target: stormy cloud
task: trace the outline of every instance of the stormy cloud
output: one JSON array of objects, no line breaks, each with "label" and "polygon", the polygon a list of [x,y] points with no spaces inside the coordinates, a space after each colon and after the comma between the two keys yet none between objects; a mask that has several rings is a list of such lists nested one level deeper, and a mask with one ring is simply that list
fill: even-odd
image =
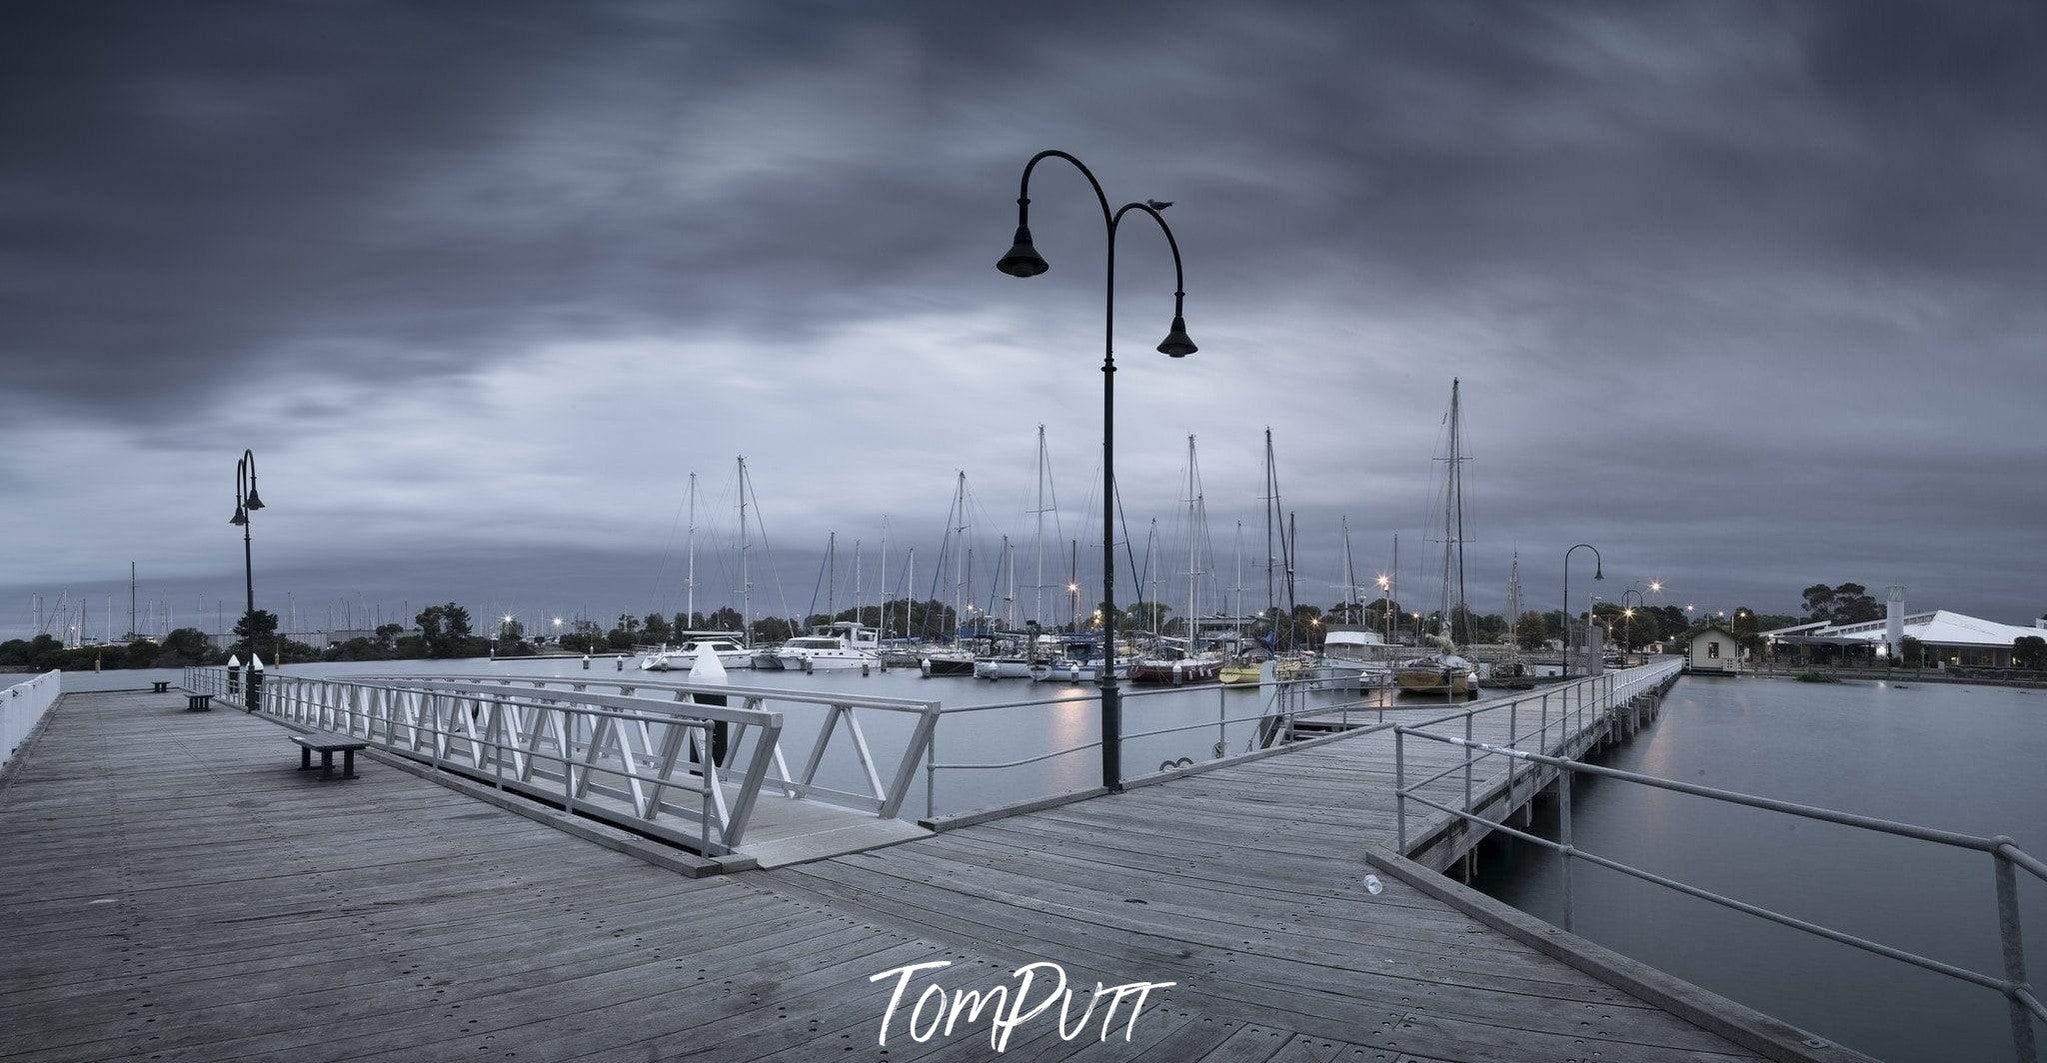
[{"label": "stormy cloud", "polygon": [[0,426],[0,630],[19,632],[30,593],[111,594],[130,560],[181,613],[239,593],[239,547],[229,517],[234,457],[255,448],[269,505],[256,527],[259,605],[458,600],[530,614],[679,608],[678,507],[691,470],[705,492],[699,608],[731,597],[717,538],[736,454],[749,456],[791,606],[804,609],[826,532],[934,556],[956,469],[966,468],[988,519],[982,538],[1029,537],[1035,426],[1047,425],[1066,537],[1080,537],[1098,477],[1102,234],[1091,195],[1071,171],[1041,170],[1031,220],[1052,272],[1027,282],[997,275],[1023,161],[1058,146],[1087,159],[1114,198],[1172,200],[1199,355],[1173,362],[1151,352],[1171,314],[1171,264],[1154,232],[1126,233],[1119,263],[1119,477],[1133,528],[1176,520],[1186,435],[1198,435],[1211,542],[1228,583],[1235,520],[1260,541],[1261,429],[1274,428],[1286,501],[1300,512],[1303,600],[1334,600],[1343,515],[1362,569],[1381,570],[1399,532],[1406,588],[1419,585],[1441,413],[1455,376],[1468,400],[1473,603],[1497,609],[1517,549],[1531,607],[1552,607],[1562,548],[1594,541],[1619,581],[1663,579],[1677,601],[1789,611],[1808,582],[1907,583],[1914,601],[2015,621],[2039,614],[2047,267],[2047,16],[2034,4],[363,5],[12,4],[0,18],[0,364],[6,399]]}]

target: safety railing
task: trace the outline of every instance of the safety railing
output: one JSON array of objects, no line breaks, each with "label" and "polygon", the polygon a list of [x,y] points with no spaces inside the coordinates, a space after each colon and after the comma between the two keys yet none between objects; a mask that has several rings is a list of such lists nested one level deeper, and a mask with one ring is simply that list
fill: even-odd
[{"label": "safety railing", "polygon": [[[890,819],[899,813],[927,751],[939,709],[938,703],[797,690],[647,681],[445,675],[395,675],[321,679],[271,672],[259,683],[262,712],[302,727],[353,734],[391,752],[714,854],[738,848],[763,792],[785,799],[817,801]],[[191,668],[186,670],[183,687],[247,709],[249,677],[224,668]],[[886,712],[911,718],[899,753],[892,764],[876,756],[861,714]],[[783,710],[802,708],[818,713],[816,735],[792,752]],[[678,831],[660,822],[664,816],[683,819],[695,831]],[[835,786],[825,777],[830,769],[857,782]]]},{"label": "safety railing", "polygon": [[[1348,727],[1352,714],[1379,713],[1374,725],[1383,725],[1386,705],[1355,697],[1336,700],[1317,699],[1316,695],[1358,692],[1359,677],[1353,673],[1328,676],[1262,682],[1255,690],[1261,699],[1255,713],[1231,715],[1230,711],[1252,687],[1220,684],[1124,689],[1119,695],[1126,709],[1149,698],[1175,696],[1184,710],[1188,695],[1214,690],[1217,710],[1215,717],[1182,724],[1122,731],[1122,742],[1186,733],[1215,732],[1212,761],[1291,743],[1301,720],[1312,717],[1331,717]],[[940,761],[940,738],[934,730],[925,767],[925,807],[927,820],[936,814],[939,772],[985,772],[1019,768],[1101,748],[1100,737],[1027,756],[996,761]],[[1070,696],[948,707],[941,710],[941,719],[981,713],[1094,705],[1099,713],[1100,693],[1092,692]],[[1191,757],[1162,763],[1158,771],[1126,775],[1126,781],[1133,782],[1197,764]],[[1231,727],[1246,732],[1241,743],[1232,743],[1228,737]]]},{"label": "safety railing", "polygon": [[[1544,753],[1595,734],[1601,721],[1631,703],[1633,699],[1676,679],[1684,666],[1681,658],[1668,658],[1645,665],[1562,682],[1539,691],[1504,699],[1479,703],[1417,723],[1401,723],[1393,726],[1396,774],[1396,827],[1403,854],[1409,852],[1405,803],[1401,795],[1461,773],[1464,807],[1474,812],[1480,800],[1478,765],[1496,753],[1468,751],[1474,746],[1479,718],[1492,716],[1491,724],[1504,719],[1506,730],[1504,749],[1519,750],[1526,744]],[[1417,781],[1408,781],[1405,736],[1445,726],[1460,727],[1467,752],[1460,761]],[[1511,795],[1521,783],[1515,760],[1507,759],[1503,791]],[[1533,729],[1523,730],[1525,717],[1534,716]]]},{"label": "safety railing", "polygon": [[[1497,820],[1424,797],[1402,781],[1396,781],[1401,852],[1406,853],[1405,806],[1411,801],[1461,821],[1495,831],[1558,854],[1563,930],[1572,930],[1571,866],[1578,860],[1808,934],[1998,992],[2006,998],[2016,1055],[2020,1063],[2033,1063],[2036,1058],[2035,1019],[2047,1022],[2047,1010],[2028,981],[2017,889],[2018,869],[2047,883],[2047,864],[2020,849],[2010,837],[1975,835],[1937,829],[1641,774],[1556,756],[1397,726],[1396,739],[1413,738],[1463,748],[1467,760],[1493,755],[1555,771],[1559,823],[1554,841]],[[1917,840],[1953,849],[1986,853],[1991,855],[2003,976],[1988,974],[1868,939],[1731,897],[1578,848],[1572,836],[1572,779],[1577,773],[1618,780],[1721,802]],[[1396,779],[1405,775],[1396,759]]]},{"label": "safety railing", "polygon": [[[577,677],[381,676],[392,682],[451,682],[586,694],[606,690],[617,696],[650,697],[679,703],[735,705],[749,711],[763,711],[770,703],[788,713],[800,708],[821,713],[815,737],[800,752],[800,771],[790,771],[791,758],[780,740],[772,744],[772,763],[776,773],[768,785],[786,797],[811,799],[873,813],[883,819],[897,816],[915,779],[917,766],[925,759],[941,708],[939,702],[855,695],[843,692],[631,679],[611,680]],[[875,755],[862,715],[886,714],[908,718],[911,724],[892,767]],[[857,773],[859,792],[829,785],[819,780],[841,742],[850,751],[851,763],[838,762]]]},{"label": "safety railing", "polygon": [[0,768],[11,762],[17,748],[35,728],[46,712],[62,693],[62,671],[51,670],[0,690]]}]

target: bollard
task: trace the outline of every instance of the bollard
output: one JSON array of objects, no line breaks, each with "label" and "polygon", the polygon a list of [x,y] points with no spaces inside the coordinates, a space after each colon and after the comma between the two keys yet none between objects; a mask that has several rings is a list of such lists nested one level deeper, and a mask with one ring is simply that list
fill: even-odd
[{"label": "bollard", "polygon": [[262,693],[264,673],[262,661],[253,653],[247,676],[247,695],[243,702],[245,710],[253,713],[262,709]]}]

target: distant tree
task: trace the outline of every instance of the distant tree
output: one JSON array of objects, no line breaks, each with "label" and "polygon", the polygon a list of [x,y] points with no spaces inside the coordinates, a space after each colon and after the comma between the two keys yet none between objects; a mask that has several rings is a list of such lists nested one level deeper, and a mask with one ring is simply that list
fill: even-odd
[{"label": "distant tree", "polygon": [[2037,635],[2026,635],[2014,640],[2012,657],[2014,665],[2021,668],[2036,669],[2047,667],[2047,639]]},{"label": "distant tree", "polygon": [[251,654],[257,652],[274,655],[278,618],[276,614],[262,609],[244,614],[237,622],[234,628],[236,639],[231,651],[242,657],[246,664]]},{"label": "distant tree", "polygon": [[1923,667],[1925,655],[1923,643],[1917,638],[1910,636],[1904,636],[1901,640],[1899,646],[1899,664],[1908,664],[1913,667]]},{"label": "distant tree", "polygon": [[417,615],[416,619],[428,657],[439,658],[474,655],[476,651],[471,647],[472,635],[470,614],[465,608],[452,602],[427,607]]},{"label": "distant tree", "polygon": [[1516,622],[1514,629],[1514,637],[1523,650],[1536,650],[1541,648],[1549,636],[1549,625],[1547,617],[1538,613],[1523,613]]},{"label": "distant tree", "polygon": [[667,617],[659,613],[649,613],[643,618],[642,627],[646,641],[660,643],[665,643],[673,640],[676,629]]},{"label": "distant tree", "polygon": [[1807,611],[1809,621],[1824,621],[1836,623],[1856,623],[1879,619],[1884,615],[1884,606],[1869,595],[1864,585],[1849,582],[1830,587],[1822,583],[1807,587],[1802,593],[1802,599]]},{"label": "distant tree", "polygon": [[174,629],[166,634],[161,650],[160,659],[168,660],[170,666],[200,665],[214,661],[215,655],[211,641],[203,631],[190,627]]},{"label": "distant tree", "polygon": [[796,625],[786,618],[772,617],[762,617],[754,620],[752,626],[752,644],[783,642],[796,635]]}]

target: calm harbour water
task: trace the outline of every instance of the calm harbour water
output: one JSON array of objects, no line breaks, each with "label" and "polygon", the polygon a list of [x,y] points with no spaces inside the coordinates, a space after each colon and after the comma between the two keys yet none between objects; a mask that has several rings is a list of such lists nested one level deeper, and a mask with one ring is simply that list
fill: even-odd
[{"label": "calm harbour water", "polygon": [[[2047,857],[2047,691],[1907,683],[1800,684],[1786,680],[1685,678],[1673,689],[1657,722],[1604,763],[1642,773],[1968,833],[2009,835],[2034,856]],[[2001,977],[1991,857],[1609,780],[1585,780],[1574,791],[1574,843],[1588,851],[1829,927]],[[2013,1059],[2005,1000],[1994,992],[1722,908],[1582,862],[1573,871],[1575,931],[1608,947],[1890,1063]],[[1561,921],[1556,856],[1534,846],[1496,838],[1481,852],[1479,888],[1550,922]],[[2033,981],[2047,965],[2047,886],[2020,872],[2019,889]],[[1536,832],[1555,838],[1554,806],[1541,802]]]}]

